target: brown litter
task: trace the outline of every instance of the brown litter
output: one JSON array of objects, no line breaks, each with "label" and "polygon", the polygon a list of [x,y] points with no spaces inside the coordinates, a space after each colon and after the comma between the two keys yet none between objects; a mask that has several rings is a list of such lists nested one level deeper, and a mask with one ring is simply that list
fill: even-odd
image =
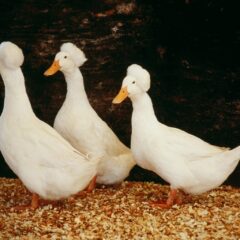
[{"label": "brown litter", "polygon": [[220,239],[229,240],[240,239],[240,189],[227,186],[224,186],[200,196],[195,196],[189,201],[180,206],[175,206],[171,209],[165,210],[151,207],[148,203],[149,200],[166,199],[169,187],[154,183],[140,182],[124,182],[120,186],[110,187],[101,186],[92,193],[87,193],[76,197],[74,201],[63,201],[57,205],[47,205],[35,210],[14,211],[11,207],[18,205],[29,203],[30,199],[30,195],[25,189],[18,179],[12,179],[0,178],[0,239],[93,239],[104,239],[108,240],[137,239],[141,240],[162,239],[181,239],[185,240],[190,239]]}]

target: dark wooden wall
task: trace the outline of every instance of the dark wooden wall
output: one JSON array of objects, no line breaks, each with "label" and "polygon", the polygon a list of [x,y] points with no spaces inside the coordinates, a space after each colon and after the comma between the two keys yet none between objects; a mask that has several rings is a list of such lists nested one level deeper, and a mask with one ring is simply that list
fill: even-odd
[{"label": "dark wooden wall", "polygon": [[[42,1],[28,0],[24,1],[5,1],[0,4],[0,42],[8,40],[17,44],[23,49],[25,56],[25,62],[23,68],[26,79],[26,85],[34,110],[38,117],[52,125],[54,118],[64,99],[66,88],[61,72],[50,78],[45,78],[42,73],[51,63],[55,54],[62,43],[70,41],[76,44],[84,50],[88,60],[81,69],[85,79],[86,90],[92,104],[101,117],[107,122],[124,142],[129,146],[131,130],[130,121],[132,107],[129,100],[118,107],[111,104],[112,99],[118,91],[126,71],[127,66],[133,63],[139,63],[150,71],[152,79],[152,86],[149,92],[152,98],[158,119],[168,125],[180,128],[198,136],[215,145],[234,147],[240,144],[240,79],[239,52],[240,31],[238,27],[238,9],[231,1],[215,0],[165,0],[161,1],[153,0],[123,0],[80,1],[68,0]],[[135,167],[129,179],[138,180],[149,180],[160,181],[159,177]],[[231,176],[227,183],[240,186],[240,165]],[[13,176],[1,157],[0,166],[0,176]],[[2,109],[4,97],[4,88],[1,80],[0,108]]]}]

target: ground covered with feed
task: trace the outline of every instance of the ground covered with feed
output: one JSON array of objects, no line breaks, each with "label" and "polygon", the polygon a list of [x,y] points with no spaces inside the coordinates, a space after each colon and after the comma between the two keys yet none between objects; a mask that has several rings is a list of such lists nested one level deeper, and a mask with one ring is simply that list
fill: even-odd
[{"label": "ground covered with feed", "polygon": [[26,204],[30,202],[31,196],[18,179],[14,179],[0,178],[0,239],[115,239],[219,239],[240,239],[240,189],[228,186],[223,186],[204,194],[187,199],[182,206],[174,206],[170,209],[161,209],[157,207],[152,207],[149,202],[157,200],[163,200],[167,198],[169,187],[165,185],[147,182],[124,182],[120,185],[111,187],[99,186],[91,193],[83,193],[68,200],[61,201],[54,204],[44,204],[36,210],[13,210],[14,206]]}]

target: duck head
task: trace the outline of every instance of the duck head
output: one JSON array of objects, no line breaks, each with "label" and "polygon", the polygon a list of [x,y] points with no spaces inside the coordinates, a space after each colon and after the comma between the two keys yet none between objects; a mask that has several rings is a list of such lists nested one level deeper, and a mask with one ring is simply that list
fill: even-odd
[{"label": "duck head", "polygon": [[75,45],[71,43],[65,43],[61,46],[60,51],[56,55],[54,60],[52,64],[44,73],[45,76],[49,76],[54,74],[59,71],[61,71],[65,73],[71,72],[74,68],[82,66],[87,59],[86,58],[84,53]]},{"label": "duck head", "polygon": [[0,67],[3,67],[11,69],[16,69],[20,67],[23,63],[24,59],[24,56],[22,50],[15,44],[11,42],[5,41],[7,42],[2,42],[0,45]]},{"label": "duck head", "polygon": [[118,104],[125,100],[128,97],[132,99],[138,95],[148,91],[150,87],[150,75],[147,70],[146,70],[139,65],[135,64],[133,64],[128,67],[127,72],[127,76],[123,79],[122,86],[118,94],[113,100],[113,104]]}]

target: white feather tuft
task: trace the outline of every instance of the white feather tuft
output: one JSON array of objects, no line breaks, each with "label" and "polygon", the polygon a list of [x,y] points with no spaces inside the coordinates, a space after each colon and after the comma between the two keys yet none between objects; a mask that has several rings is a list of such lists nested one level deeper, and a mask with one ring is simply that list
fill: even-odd
[{"label": "white feather tuft", "polygon": [[22,65],[24,60],[24,56],[22,50],[15,44],[11,42],[5,41],[7,42],[2,42],[0,45],[0,59],[3,64],[7,67],[13,69],[18,68]]},{"label": "white feather tuft", "polygon": [[76,65],[77,66],[79,67],[83,65],[87,59],[85,56],[84,52],[82,50],[72,43],[69,42],[67,43],[62,44],[62,45],[60,49],[61,51],[66,52],[69,54]]},{"label": "white feather tuft", "polygon": [[150,87],[150,75],[148,71],[143,68],[139,65],[135,64],[131,64],[127,69],[127,75],[130,76],[134,77],[138,82],[138,84],[144,91],[148,91]]}]

